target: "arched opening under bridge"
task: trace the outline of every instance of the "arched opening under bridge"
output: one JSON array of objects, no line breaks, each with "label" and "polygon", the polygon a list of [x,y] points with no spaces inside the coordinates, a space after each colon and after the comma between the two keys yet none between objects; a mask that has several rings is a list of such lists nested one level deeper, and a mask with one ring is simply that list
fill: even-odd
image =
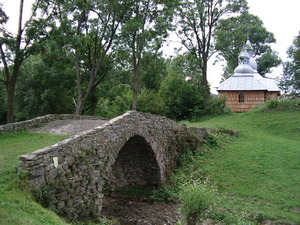
[{"label": "arched opening under bridge", "polygon": [[109,187],[112,188],[122,188],[133,187],[149,189],[155,189],[161,186],[161,178],[160,169],[154,152],[150,145],[142,136],[136,135],[128,140],[119,152],[119,153],[113,166],[112,171]]}]

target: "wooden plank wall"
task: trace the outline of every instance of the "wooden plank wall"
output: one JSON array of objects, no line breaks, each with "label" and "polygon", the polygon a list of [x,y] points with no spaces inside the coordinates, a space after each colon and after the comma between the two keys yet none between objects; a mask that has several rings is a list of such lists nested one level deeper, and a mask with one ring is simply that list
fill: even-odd
[{"label": "wooden plank wall", "polygon": [[[267,92],[265,91],[220,91],[219,93],[219,97],[226,96],[227,98],[226,104],[228,108],[229,108],[234,112],[246,112],[254,108],[259,105],[263,104],[267,99]],[[239,102],[239,96],[240,92],[244,94],[244,102]],[[269,94],[268,97],[270,97]],[[276,96],[277,98],[277,93]]]}]

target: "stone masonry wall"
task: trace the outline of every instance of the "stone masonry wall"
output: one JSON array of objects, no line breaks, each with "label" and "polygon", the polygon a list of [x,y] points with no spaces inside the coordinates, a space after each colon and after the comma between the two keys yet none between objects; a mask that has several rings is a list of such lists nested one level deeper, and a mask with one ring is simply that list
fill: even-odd
[{"label": "stone masonry wall", "polygon": [[[124,163],[131,160],[130,158],[121,160],[117,160],[117,158],[127,154],[118,154],[128,141],[134,139],[136,143],[134,147],[144,145],[150,156],[155,158],[156,162],[151,161],[154,173],[153,178],[146,180],[146,182],[151,182],[156,185],[166,182],[168,177],[176,165],[178,155],[183,148],[195,149],[201,144],[206,134],[206,129],[195,129],[191,130],[185,127],[180,126],[175,122],[166,118],[154,115],[141,113],[134,111],[129,111],[121,116],[117,117],[98,127],[57,143],[57,144],[44,148],[28,154],[19,156],[19,170],[28,173],[28,177],[30,185],[35,192],[41,197],[43,204],[56,212],[70,221],[80,218],[95,217],[101,213],[103,196],[102,190],[106,184],[117,183],[119,178],[128,180],[120,180],[120,183],[132,182],[128,175],[119,176],[117,180],[111,181],[115,163],[117,161]],[[139,184],[142,180],[135,180]],[[147,176],[152,172],[146,172]]]}]

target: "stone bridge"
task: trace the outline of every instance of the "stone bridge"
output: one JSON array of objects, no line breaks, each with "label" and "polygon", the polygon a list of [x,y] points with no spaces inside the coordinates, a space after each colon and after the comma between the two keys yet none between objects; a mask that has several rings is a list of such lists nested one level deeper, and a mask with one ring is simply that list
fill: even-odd
[{"label": "stone bridge", "polygon": [[104,187],[112,188],[134,186],[153,189],[159,187],[168,181],[168,177],[176,166],[180,151],[197,149],[206,136],[206,128],[189,128],[182,126],[171,120],[163,117],[133,111],[129,111],[121,116],[117,117],[98,127],[71,137],[56,144],[19,157],[19,170],[28,173],[29,184],[45,206],[53,210],[70,221],[76,219],[88,217],[97,217],[102,209],[104,196],[103,191]]}]

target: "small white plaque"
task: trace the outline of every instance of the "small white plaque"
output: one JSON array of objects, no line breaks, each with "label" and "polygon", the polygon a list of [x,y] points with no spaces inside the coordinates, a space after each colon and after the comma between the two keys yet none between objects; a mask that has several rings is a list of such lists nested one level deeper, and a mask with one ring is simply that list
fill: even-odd
[{"label": "small white plaque", "polygon": [[54,167],[57,168],[58,166],[58,157],[53,157],[53,159]]}]

